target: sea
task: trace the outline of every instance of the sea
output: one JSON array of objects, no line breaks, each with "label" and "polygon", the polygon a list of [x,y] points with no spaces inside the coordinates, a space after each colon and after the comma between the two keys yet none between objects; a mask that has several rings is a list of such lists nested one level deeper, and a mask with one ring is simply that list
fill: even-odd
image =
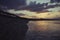
[{"label": "sea", "polygon": [[28,30],[25,37],[25,40],[60,40],[60,20],[54,20],[56,21],[52,20],[50,21],[29,21],[28,25],[27,23],[28,27]]}]

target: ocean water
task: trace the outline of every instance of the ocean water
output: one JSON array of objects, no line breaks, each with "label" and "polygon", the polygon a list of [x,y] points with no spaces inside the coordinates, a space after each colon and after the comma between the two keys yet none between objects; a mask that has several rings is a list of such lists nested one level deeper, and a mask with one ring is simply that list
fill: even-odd
[{"label": "ocean water", "polygon": [[58,21],[31,21],[27,24],[29,28],[26,34],[25,40],[60,40],[60,21],[56,20]]}]

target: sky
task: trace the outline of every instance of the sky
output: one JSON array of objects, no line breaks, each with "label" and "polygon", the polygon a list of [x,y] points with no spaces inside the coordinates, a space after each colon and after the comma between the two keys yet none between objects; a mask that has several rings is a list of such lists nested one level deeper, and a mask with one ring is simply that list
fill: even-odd
[{"label": "sky", "polygon": [[[6,11],[14,14],[20,14],[21,13],[25,15],[26,16],[22,16],[22,17],[31,18],[51,18],[49,19],[53,18],[57,18],[60,17],[60,12],[55,12],[58,10],[60,11],[60,7],[55,7],[57,8],[53,8],[47,9],[51,11],[52,10],[54,12],[49,12],[41,13],[33,12],[26,10],[17,10],[17,11],[13,9],[9,10]],[[43,3],[50,2],[50,0],[31,0],[27,0],[27,4],[28,4],[32,1],[32,2],[36,1],[38,3]],[[15,1],[13,6],[15,5],[16,6],[15,2],[16,3],[18,3],[18,1]],[[13,4],[12,0],[11,1]],[[15,0],[13,0],[13,1],[14,1]],[[9,3],[9,2],[8,1],[8,3]],[[9,4],[9,6],[10,6],[10,5]],[[21,16],[20,15],[20,17],[21,17]]]},{"label": "sky", "polygon": [[36,1],[38,3],[43,3],[50,2],[50,0],[31,0],[27,0],[27,4],[28,4],[32,1],[32,2]]},{"label": "sky", "polygon": [[44,18],[51,19],[60,18],[60,12],[56,11],[50,12],[45,12],[41,13],[33,12],[26,10],[17,10],[19,11],[12,10],[8,10],[8,12],[15,14],[20,14],[21,13],[25,15],[26,16],[21,16],[19,17],[31,18],[35,19],[34,18],[36,19],[37,18]]}]

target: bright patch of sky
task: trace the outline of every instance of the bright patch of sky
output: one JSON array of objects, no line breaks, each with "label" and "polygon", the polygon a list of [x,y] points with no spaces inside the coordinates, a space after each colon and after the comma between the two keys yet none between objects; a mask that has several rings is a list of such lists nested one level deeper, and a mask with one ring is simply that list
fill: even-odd
[{"label": "bright patch of sky", "polygon": [[31,0],[27,0],[27,4],[28,4],[32,1],[32,2],[36,1],[38,3],[43,3],[50,2],[50,0]]},{"label": "bright patch of sky", "polygon": [[44,18],[51,19],[60,18],[60,12],[44,12],[46,13],[42,13],[38,14],[38,18]]},{"label": "bright patch of sky", "polygon": [[60,11],[60,7],[56,7],[54,8],[46,9],[50,11],[56,12]]},{"label": "bright patch of sky", "polygon": [[[8,12],[13,13],[13,14],[20,14],[20,13],[25,14],[25,16],[22,16],[22,17],[25,17],[25,18],[33,18],[34,17],[34,18],[48,18],[48,19],[55,19],[55,18],[60,18],[60,12],[45,12],[45,13],[37,13],[37,12],[31,12],[31,11],[27,11],[27,10],[19,10],[19,11],[15,11],[15,10],[8,10]],[[21,17],[21,16],[20,17]]]}]

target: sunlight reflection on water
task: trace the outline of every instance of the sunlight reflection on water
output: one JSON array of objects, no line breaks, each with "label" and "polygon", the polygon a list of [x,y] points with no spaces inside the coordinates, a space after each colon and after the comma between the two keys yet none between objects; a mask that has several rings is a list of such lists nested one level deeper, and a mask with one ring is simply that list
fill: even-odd
[{"label": "sunlight reflection on water", "polygon": [[29,27],[30,32],[31,30],[34,31],[48,31],[46,30],[50,31],[48,30],[52,31],[56,31],[60,30],[60,21],[30,21],[28,25]]},{"label": "sunlight reflection on water", "polygon": [[60,21],[30,21],[28,24],[29,29],[28,30],[26,38],[26,40],[56,40],[60,39]]}]

